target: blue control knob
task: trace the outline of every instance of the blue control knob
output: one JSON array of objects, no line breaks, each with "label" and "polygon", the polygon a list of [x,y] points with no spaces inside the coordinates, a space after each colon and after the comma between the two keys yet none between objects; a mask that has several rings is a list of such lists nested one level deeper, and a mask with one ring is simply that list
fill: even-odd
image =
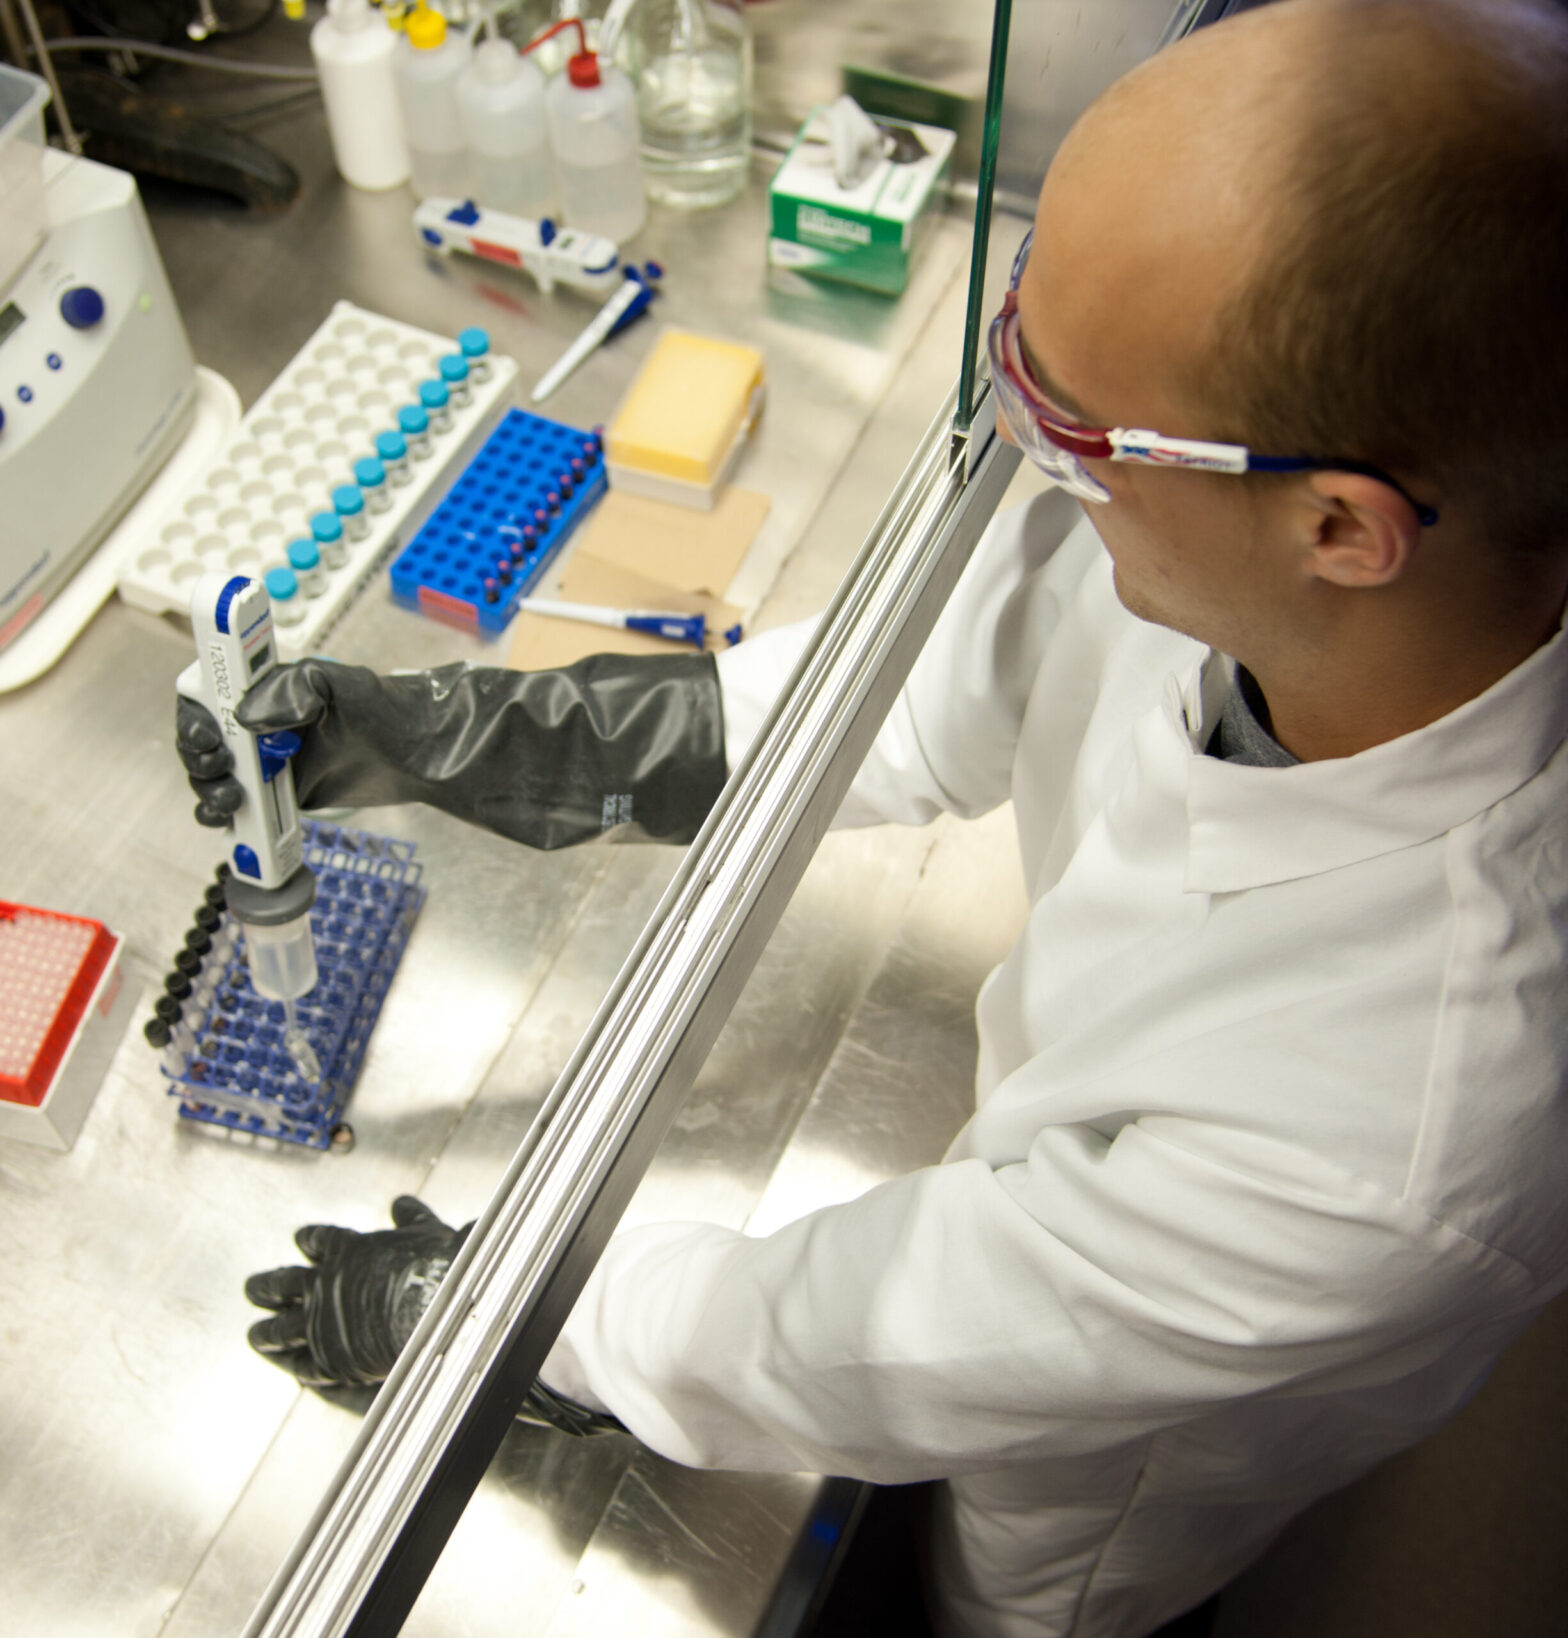
[{"label": "blue control knob", "polygon": [[5,418],[3,409],[0,409],[0,431],[3,431],[5,422]]},{"label": "blue control knob", "polygon": [[105,312],[104,300],[100,293],[91,286],[77,286],[67,290],[61,297],[59,305],[61,316],[68,325],[77,330],[89,329],[101,321]]},{"label": "blue control knob", "polygon": [[[263,780],[269,784],[288,762],[301,749],[302,741],[299,735],[289,730],[258,736],[257,745]],[[291,572],[288,578],[294,578]]]}]

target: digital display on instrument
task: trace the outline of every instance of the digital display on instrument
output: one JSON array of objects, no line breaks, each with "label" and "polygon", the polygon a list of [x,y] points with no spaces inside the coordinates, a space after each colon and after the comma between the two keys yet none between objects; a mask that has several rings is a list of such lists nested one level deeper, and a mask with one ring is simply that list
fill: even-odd
[{"label": "digital display on instrument", "polygon": [[0,346],[4,343],[10,336],[25,320],[25,315],[14,302],[8,302],[0,311]]}]

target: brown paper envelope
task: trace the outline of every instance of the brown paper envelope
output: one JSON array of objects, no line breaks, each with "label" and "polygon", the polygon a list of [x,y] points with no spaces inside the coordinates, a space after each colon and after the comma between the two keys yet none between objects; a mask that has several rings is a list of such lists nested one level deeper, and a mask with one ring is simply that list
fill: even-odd
[{"label": "brown paper envelope", "polygon": [[631,571],[656,584],[722,599],[771,507],[767,496],[729,486],[723,490],[713,510],[707,513],[610,489],[583,527],[573,555],[586,555]]}]

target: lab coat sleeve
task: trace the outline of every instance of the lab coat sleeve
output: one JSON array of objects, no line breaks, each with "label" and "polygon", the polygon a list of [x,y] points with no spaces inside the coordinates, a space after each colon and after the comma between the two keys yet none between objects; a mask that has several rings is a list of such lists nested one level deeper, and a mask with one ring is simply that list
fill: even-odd
[{"label": "lab coat sleeve", "polygon": [[549,1385],[613,1410],[643,1442],[680,1463],[723,1468],[828,1471],[890,1484],[985,1470],[1022,1460],[1081,1455],[1142,1437],[1246,1396],[1280,1391],[1306,1394],[1399,1379],[1451,1346],[1455,1314],[1529,1305],[1529,1281],[1516,1264],[1350,1174],[1277,1142],[1162,1115],[1129,1124],[1110,1142],[1079,1125],[1042,1130],[1027,1160],[998,1170],[975,1158],[918,1171],[755,1240],[712,1226],[668,1223],[628,1231],[609,1246],[544,1368]]},{"label": "lab coat sleeve", "polygon": [[[1104,550],[1077,505],[1060,491],[1049,491],[998,516],[987,530],[894,704],[835,821],[839,827],[887,822],[925,824],[945,810],[973,818],[1007,800],[1018,736],[1035,671],[1079,585]],[[751,639],[719,657],[728,762],[736,766],[817,628],[813,618]]]}]

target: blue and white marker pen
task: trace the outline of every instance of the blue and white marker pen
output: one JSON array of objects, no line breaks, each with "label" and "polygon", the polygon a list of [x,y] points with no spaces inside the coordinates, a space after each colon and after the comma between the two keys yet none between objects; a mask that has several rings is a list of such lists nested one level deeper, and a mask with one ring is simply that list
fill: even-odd
[{"label": "blue and white marker pen", "polygon": [[[689,615],[665,611],[625,610],[558,600],[527,598],[519,606],[522,611],[615,629],[639,632],[703,648],[706,637],[706,618],[701,614]],[[741,640],[742,630],[738,624],[723,632],[731,647]]]}]

